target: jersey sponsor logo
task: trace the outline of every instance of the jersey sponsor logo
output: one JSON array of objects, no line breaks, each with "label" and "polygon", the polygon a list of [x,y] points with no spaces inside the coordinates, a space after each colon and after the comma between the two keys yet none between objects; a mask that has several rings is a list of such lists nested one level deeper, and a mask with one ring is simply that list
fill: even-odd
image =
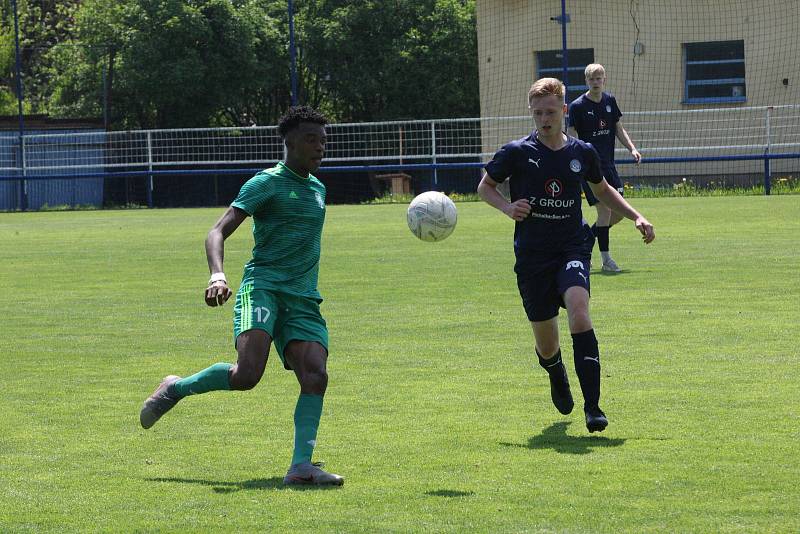
[{"label": "jersey sponsor logo", "polygon": [[572,159],[569,164],[570,169],[574,172],[577,173],[581,171],[582,167],[581,162],[577,159]]},{"label": "jersey sponsor logo", "polygon": [[299,198],[295,191],[290,191],[289,195],[288,195],[290,199],[297,199]]},{"label": "jersey sponsor logo", "polygon": [[574,260],[576,261],[571,261],[566,264],[565,270],[569,270],[573,268],[582,269],[580,270],[584,269],[584,264],[580,261]]},{"label": "jersey sponsor logo", "polygon": [[531,158],[530,157],[527,161],[536,165],[537,169],[539,168],[539,163],[541,160],[541,158],[534,160]]},{"label": "jersey sponsor logo", "polygon": [[609,135],[611,130],[607,129],[602,129],[600,130],[595,131],[592,133],[592,137],[605,136]]},{"label": "jersey sponsor logo", "polygon": [[315,192],[315,198],[321,210],[325,208],[324,200],[319,192]]},{"label": "jersey sponsor logo", "polygon": [[560,215],[558,214],[540,213],[532,211],[529,215],[529,217],[533,217],[538,218],[552,220],[562,220],[569,219],[571,215],[567,214]]},{"label": "jersey sponsor logo", "polygon": [[584,281],[584,283],[587,283],[588,285],[588,279],[584,273],[580,272],[578,272],[578,275],[582,277]]},{"label": "jersey sponsor logo", "polygon": [[593,110],[589,110],[588,112],[587,110],[587,115],[590,115],[594,117],[594,112]]},{"label": "jersey sponsor logo", "polygon": [[[575,203],[575,199],[565,199],[565,200],[550,198],[544,198],[532,196],[527,200],[532,207],[535,206],[557,208],[571,208]],[[569,215],[562,217],[561,216],[555,217],[545,216],[545,218],[560,218],[569,217]],[[532,212],[531,212],[530,216],[540,216]]]},{"label": "jersey sponsor logo", "polygon": [[554,198],[560,196],[563,190],[562,184],[559,180],[555,178],[550,178],[545,184],[545,190],[550,196]]}]

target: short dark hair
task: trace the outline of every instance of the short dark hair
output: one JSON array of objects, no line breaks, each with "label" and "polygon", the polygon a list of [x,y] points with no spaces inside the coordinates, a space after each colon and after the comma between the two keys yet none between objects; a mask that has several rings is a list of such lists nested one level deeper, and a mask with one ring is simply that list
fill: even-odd
[{"label": "short dark hair", "polygon": [[299,126],[302,122],[309,122],[318,124],[324,126],[329,123],[328,119],[322,114],[311,107],[305,106],[300,106],[290,107],[286,112],[279,120],[278,127],[278,131],[282,138],[286,138],[287,134]]}]

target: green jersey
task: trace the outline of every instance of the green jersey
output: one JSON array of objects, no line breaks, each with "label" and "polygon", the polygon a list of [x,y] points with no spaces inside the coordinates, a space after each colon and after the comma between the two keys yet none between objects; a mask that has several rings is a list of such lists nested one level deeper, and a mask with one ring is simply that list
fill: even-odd
[{"label": "green jersey", "polygon": [[274,167],[258,173],[244,184],[231,206],[241,209],[253,217],[254,246],[252,259],[245,265],[242,283],[253,282],[253,289],[270,289],[301,296],[322,300],[317,288],[322,229],[325,216],[325,186],[311,174],[308,178],[299,176],[281,162]]}]

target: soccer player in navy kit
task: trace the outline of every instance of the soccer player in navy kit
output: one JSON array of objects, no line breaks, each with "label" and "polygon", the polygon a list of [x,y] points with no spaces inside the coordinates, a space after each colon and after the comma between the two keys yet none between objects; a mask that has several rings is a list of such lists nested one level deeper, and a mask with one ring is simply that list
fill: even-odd
[{"label": "soccer player in navy kit", "polygon": [[[574,100],[569,106],[568,133],[594,146],[600,156],[602,169],[607,182],[622,195],[624,191],[623,186],[616,169],[614,161],[615,140],[619,139],[630,152],[637,165],[641,159],[641,155],[631,140],[620,120],[622,115],[614,96],[603,91],[606,80],[605,68],[597,63],[588,65],[585,69],[585,77],[589,90]],[[614,212],[597,199],[588,185],[584,181],[583,188],[588,204],[597,208],[597,220],[592,229],[597,239],[602,258],[602,270],[609,272],[620,272],[621,270],[611,256],[609,248],[609,229],[622,219],[622,215]]]},{"label": "soccer player in navy kit", "polygon": [[[566,308],[573,343],[575,367],[583,395],[587,429],[591,432],[604,430],[609,422],[600,407],[600,367],[598,345],[589,313],[589,263],[594,239],[583,220],[581,210],[581,184],[585,180],[598,199],[617,212],[634,221],[646,244],[655,238],[653,226],[604,180],[598,153],[588,144],[563,133],[562,126],[567,107],[564,101],[565,90],[562,82],[553,78],[544,78],[535,82],[529,91],[528,100],[536,128],[529,136],[511,142],[502,147],[485,167],[486,171],[477,189],[482,199],[516,221],[514,234],[515,270],[524,308],[532,326],[539,363],[549,374],[552,402],[562,414],[570,414],[574,405],[565,366],[562,362],[557,319],[560,307]],[[510,182],[510,202],[495,188],[507,178]]]}]

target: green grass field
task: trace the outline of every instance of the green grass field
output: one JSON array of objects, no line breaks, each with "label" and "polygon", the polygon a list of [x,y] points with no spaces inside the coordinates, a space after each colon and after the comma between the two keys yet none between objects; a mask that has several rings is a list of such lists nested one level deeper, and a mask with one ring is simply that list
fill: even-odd
[{"label": "green grass field", "polygon": [[[219,361],[232,361],[231,308],[207,309],[201,298],[208,277],[202,240],[223,209],[147,210],[0,214],[0,242],[4,247],[0,336],[0,532],[128,531],[253,532],[797,532],[800,528],[800,426],[798,325],[800,321],[800,196],[636,199],[636,205],[656,225],[657,240],[645,248],[628,221],[612,230],[614,256],[626,272],[610,277],[594,271],[592,310],[603,362],[603,403],[611,425],[602,435],[588,435],[579,410],[561,417],[550,404],[547,377],[534,361],[532,334],[521,307],[512,270],[511,221],[482,203],[458,203],[460,223],[452,237],[438,244],[418,242],[405,227],[404,205],[330,206],[325,230],[320,285],[331,335],[330,382],[315,456],[347,479],[343,488],[297,490],[280,485],[291,455],[292,415],[298,387],[273,353],[261,385],[247,393],[219,392],[187,399],[148,432],[138,426],[140,404],[166,373],[187,374]],[[235,285],[252,246],[248,223],[227,242],[226,272]],[[580,404],[566,324],[562,321],[564,352]]]}]

